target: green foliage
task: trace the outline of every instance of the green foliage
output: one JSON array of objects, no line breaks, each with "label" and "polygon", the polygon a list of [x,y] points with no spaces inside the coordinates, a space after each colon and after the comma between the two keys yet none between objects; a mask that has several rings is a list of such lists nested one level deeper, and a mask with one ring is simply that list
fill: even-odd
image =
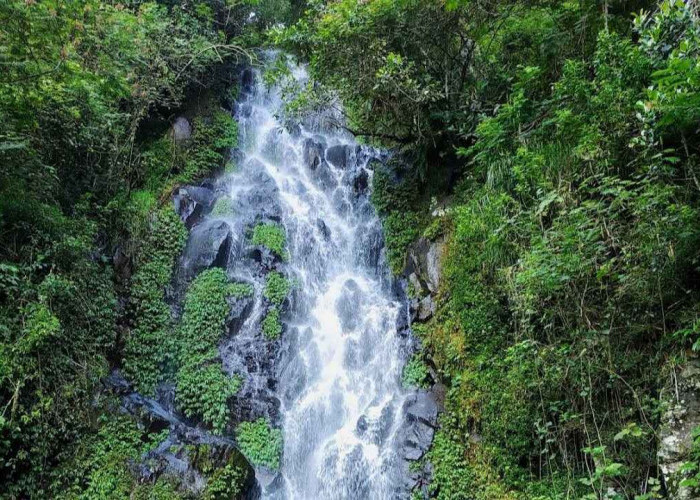
[{"label": "green foliage", "polygon": [[236,437],[239,448],[243,453],[253,464],[265,466],[275,470],[279,468],[283,442],[282,431],[278,429],[272,428],[264,418],[251,422],[243,422],[238,425],[236,429]]},{"label": "green foliage", "polygon": [[266,298],[279,308],[287,297],[291,288],[291,283],[284,275],[275,271],[271,271],[266,277],[266,284],[263,293]]},{"label": "green foliage", "polygon": [[412,387],[425,388],[429,387],[429,383],[430,381],[428,368],[425,363],[420,354],[416,352],[410,359],[403,368],[402,377],[403,386],[408,388]]},{"label": "green foliage", "polygon": [[226,297],[231,295],[242,296],[251,293],[250,285],[240,284],[230,285],[224,271],[218,268],[203,271],[191,284],[185,297],[184,310],[177,332],[174,347],[178,355],[176,398],[179,406],[188,417],[201,419],[204,423],[212,426],[215,432],[222,433],[227,423],[229,411],[226,401],[237,392],[242,383],[240,377],[228,377],[222,370],[217,350],[219,342],[224,333],[229,307]]},{"label": "green foliage", "polygon": [[280,312],[277,306],[273,306],[268,310],[266,315],[262,322],[262,331],[266,339],[271,340],[277,340],[282,333],[283,328],[280,319]]},{"label": "green foliage", "polygon": [[126,343],[125,350],[124,370],[127,376],[134,381],[141,392],[145,394],[151,393],[162,378],[164,365],[170,361],[167,345],[172,325],[169,307],[165,301],[165,288],[169,285],[175,260],[184,246],[187,234],[184,225],[177,215],[169,206],[154,213],[150,223],[150,229],[142,250],[143,260],[139,265],[132,279],[131,298],[136,322]]},{"label": "green foliage", "polygon": [[285,260],[287,256],[286,243],[286,236],[282,227],[271,223],[263,223],[257,225],[254,227],[251,241],[255,245],[260,245],[264,246],[279,257]]},{"label": "green foliage", "polygon": [[243,489],[245,477],[245,472],[235,465],[228,464],[216,470],[211,476],[208,481],[206,490],[204,496],[204,500],[226,500],[239,497],[244,491]]}]

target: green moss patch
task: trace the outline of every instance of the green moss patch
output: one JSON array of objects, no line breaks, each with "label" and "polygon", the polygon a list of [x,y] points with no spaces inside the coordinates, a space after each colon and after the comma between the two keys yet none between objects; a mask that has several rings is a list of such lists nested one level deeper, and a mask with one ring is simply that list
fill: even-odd
[{"label": "green moss patch", "polygon": [[264,417],[252,422],[244,422],[238,425],[236,429],[236,438],[240,449],[243,453],[253,464],[266,466],[275,470],[279,468],[283,444],[282,430],[271,427]]}]

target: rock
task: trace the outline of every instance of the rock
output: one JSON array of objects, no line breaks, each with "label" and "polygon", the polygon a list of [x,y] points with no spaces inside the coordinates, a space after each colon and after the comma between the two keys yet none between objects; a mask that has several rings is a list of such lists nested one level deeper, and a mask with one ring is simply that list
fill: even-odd
[{"label": "rock", "polygon": [[303,144],[303,159],[304,165],[312,171],[316,170],[323,160],[323,155],[324,147],[322,143],[318,142],[311,138],[306,138]]},{"label": "rock", "polygon": [[229,335],[234,335],[238,332],[250,313],[250,312],[254,303],[253,297],[233,297],[228,298],[229,308],[229,313],[226,321],[227,329]]},{"label": "rock", "polygon": [[417,309],[417,319],[422,322],[426,321],[432,317],[435,311],[435,304],[433,299],[431,295],[428,295],[419,301]]},{"label": "rock", "polygon": [[406,420],[406,424],[402,430],[400,454],[405,460],[413,461],[421,458],[431,445],[435,429],[437,417],[437,405],[429,392],[423,391],[419,391],[418,393],[410,395],[404,403],[403,410]]},{"label": "rock", "polygon": [[369,176],[366,170],[360,169],[354,176],[352,180],[353,191],[356,196],[366,193],[369,186]]},{"label": "rock", "polygon": [[215,201],[215,196],[213,190],[205,187],[185,186],[177,189],[173,196],[173,201],[175,210],[189,229],[200,221],[203,216],[211,210]]},{"label": "rock", "polygon": [[175,142],[183,142],[191,138],[192,132],[192,128],[189,122],[186,118],[181,116],[176,119],[172,126],[171,133],[172,137]]},{"label": "rock", "polygon": [[416,274],[415,284],[420,287],[417,291],[422,295],[425,293],[435,294],[439,289],[441,260],[444,249],[444,240],[440,240],[432,242],[424,238],[420,238],[411,247],[408,254],[408,262],[406,272],[407,275]]},{"label": "rock", "polygon": [[183,255],[182,266],[188,276],[193,276],[202,270],[213,267],[226,268],[233,239],[232,231],[226,222],[219,220],[211,220],[196,226],[191,232]]},{"label": "rock", "polygon": [[350,156],[353,150],[352,146],[344,145],[336,145],[328,148],[326,152],[326,160],[330,163],[337,168],[345,169],[347,167]]},{"label": "rock", "polygon": [[674,378],[669,384],[662,399],[667,404],[667,409],[662,417],[659,433],[659,441],[657,454],[659,463],[670,498],[676,500],[688,500],[695,498],[691,489],[680,485],[681,481],[687,477],[687,473],[681,471],[683,464],[690,459],[690,453],[693,443],[692,430],[700,425],[700,359],[690,359],[684,368]]}]

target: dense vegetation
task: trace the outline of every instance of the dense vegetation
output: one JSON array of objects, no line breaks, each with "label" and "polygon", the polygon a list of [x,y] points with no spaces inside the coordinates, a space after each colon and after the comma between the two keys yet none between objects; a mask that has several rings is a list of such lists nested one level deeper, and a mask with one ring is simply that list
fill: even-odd
[{"label": "dense vegetation", "polygon": [[[137,389],[149,395],[162,380],[175,383],[178,409],[215,433],[230,427],[227,402],[242,381],[224,375],[215,347],[224,330],[227,302],[251,293],[249,286],[231,283],[221,270],[206,271],[188,284],[179,319],[171,314],[173,266],[185,242],[186,228],[167,204],[172,189],[218,171],[234,171],[225,151],[237,143],[237,126],[225,109],[237,93],[228,86],[233,64],[267,38],[307,60],[314,82],[297,91],[290,112],[342,99],[349,129],[366,140],[395,148],[394,158],[373,173],[373,201],[383,220],[390,266],[400,274],[408,251],[417,238],[445,242],[436,313],[427,323],[414,326],[423,346],[403,369],[404,385],[426,387],[438,381],[447,387],[440,427],[430,452],[416,467],[431,470],[430,494],[443,499],[572,498],[661,498],[669,493],[656,461],[659,430],[676,373],[700,348],[700,23],[696,3],[677,0],[514,0],[344,0],[60,1],[11,0],[0,3],[0,420],[0,496],[10,498],[177,498],[183,491],[167,478],[139,484],[132,466],[167,436],[117,412],[119,404],[99,383],[116,366]],[[239,424],[234,434],[245,455],[255,464],[278,468],[282,434],[263,419]],[[209,479],[205,498],[229,498],[239,496],[246,473],[234,462],[214,467],[206,445],[182,450]],[[263,294],[268,308],[261,329],[270,341],[282,335],[281,317],[293,284],[283,274],[270,271]],[[248,235],[253,244],[265,247],[279,260],[287,259],[286,234],[277,224],[259,224]],[[700,431],[685,466],[692,495],[700,495]],[[170,121],[180,113],[192,122],[192,138],[179,144],[169,132]],[[213,208],[214,217],[230,216],[231,202],[223,197]]]},{"label": "dense vegetation", "polygon": [[[342,0],[312,2],[303,19],[291,27],[274,31],[275,40],[307,60],[317,84],[298,91],[297,108],[329,101],[337,91],[346,108],[349,128],[371,140],[394,146],[398,152],[388,166],[374,172],[374,202],[383,218],[390,262],[396,273],[402,270],[407,249],[417,237],[446,241],[435,317],[417,328],[424,350],[404,370],[405,383],[421,385],[429,377],[420,361],[426,361],[447,390],[441,426],[426,460],[432,464],[431,492],[439,498],[659,498],[667,493],[657,465],[656,448],[665,395],[677,368],[700,347],[700,137],[698,133],[700,29],[695,2],[585,1]],[[692,457],[686,469],[699,470]]]}]

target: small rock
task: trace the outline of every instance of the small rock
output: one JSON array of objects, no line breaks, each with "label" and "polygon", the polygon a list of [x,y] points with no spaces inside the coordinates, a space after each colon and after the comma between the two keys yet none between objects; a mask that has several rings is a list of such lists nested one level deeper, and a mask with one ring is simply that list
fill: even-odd
[{"label": "small rock", "polygon": [[192,132],[192,128],[189,122],[186,118],[181,116],[176,119],[172,126],[171,132],[173,140],[176,142],[183,142],[191,138]]}]

